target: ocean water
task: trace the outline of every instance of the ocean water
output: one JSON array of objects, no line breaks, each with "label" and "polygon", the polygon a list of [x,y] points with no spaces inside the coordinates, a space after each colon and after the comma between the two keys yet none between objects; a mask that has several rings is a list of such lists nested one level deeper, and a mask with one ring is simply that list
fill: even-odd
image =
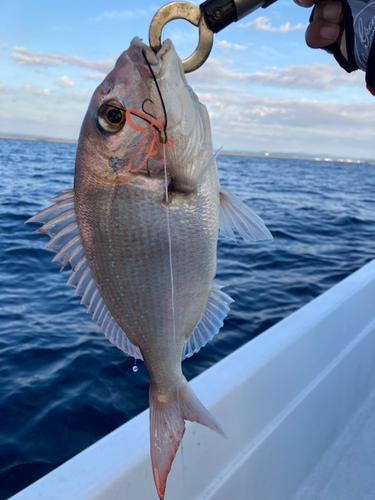
[{"label": "ocean water", "polygon": [[[63,189],[72,187],[76,145],[72,144],[0,139],[0,491],[0,500],[4,500],[44,475],[148,407],[148,375],[143,363],[138,362],[138,373],[131,371],[135,362],[109,343],[99,331],[70,287],[65,285],[71,270],[59,271],[59,265],[50,262],[55,254],[44,248],[49,238],[35,231],[36,225],[23,225],[27,219],[48,205],[46,201]],[[236,194],[264,219],[275,238],[275,242],[253,243],[218,241],[218,279],[235,301],[221,332],[197,354],[183,363],[183,370],[189,380],[332,286],[375,257],[375,166],[367,163],[358,164],[220,155],[217,161],[222,184]]]}]

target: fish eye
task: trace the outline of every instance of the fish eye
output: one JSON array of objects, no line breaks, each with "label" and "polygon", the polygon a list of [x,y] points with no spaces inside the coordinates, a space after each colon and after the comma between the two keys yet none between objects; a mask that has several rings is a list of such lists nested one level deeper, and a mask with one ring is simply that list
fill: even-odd
[{"label": "fish eye", "polygon": [[97,118],[99,126],[106,132],[114,134],[118,132],[122,129],[125,124],[126,120],[125,110],[119,102],[115,100],[111,100],[106,102],[101,105],[97,113]]}]

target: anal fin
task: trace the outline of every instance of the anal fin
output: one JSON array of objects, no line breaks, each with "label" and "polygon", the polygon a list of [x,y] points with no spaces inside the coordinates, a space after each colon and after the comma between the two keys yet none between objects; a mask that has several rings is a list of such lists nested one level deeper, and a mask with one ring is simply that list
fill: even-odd
[{"label": "anal fin", "polygon": [[205,346],[209,340],[210,340],[218,333],[229,310],[229,305],[234,301],[227,294],[221,291],[221,287],[217,285],[212,285],[206,308],[200,320],[187,341],[185,342],[182,353],[182,360],[193,355],[195,353],[199,351],[201,347]]}]

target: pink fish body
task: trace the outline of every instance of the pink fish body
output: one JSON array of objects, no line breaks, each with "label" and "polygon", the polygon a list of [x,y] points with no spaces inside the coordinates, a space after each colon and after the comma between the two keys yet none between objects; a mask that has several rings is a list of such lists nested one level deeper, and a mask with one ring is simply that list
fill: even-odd
[{"label": "pink fish body", "polygon": [[[157,54],[135,37],[127,51],[120,56],[113,70],[95,91],[83,122],[78,145],[73,190],[67,190],[52,200],[54,204],[29,220],[45,224],[39,230],[52,236],[47,246],[58,253],[54,259],[64,265],[69,261],[74,269],[68,282],[76,287],[75,294],[82,296],[82,301],[106,337],[124,352],[144,361],[150,375],[150,448],[153,474],[159,498],[164,498],[167,477],[185,429],[185,420],[198,422],[224,435],[220,425],[196,397],[182,373],[181,360],[195,353],[220,330],[232,299],[212,283],[216,270],[216,249],[219,229],[227,237],[234,239],[233,227],[245,239],[252,241],[272,238],[263,221],[235,197],[220,187],[215,159],[212,151],[211,134],[207,111],[187,84],[180,61],[171,42],[167,40]],[[168,235],[163,153],[166,157],[170,241]],[[163,151],[159,138],[165,127],[168,138]],[[160,88],[160,98],[152,71]]]}]

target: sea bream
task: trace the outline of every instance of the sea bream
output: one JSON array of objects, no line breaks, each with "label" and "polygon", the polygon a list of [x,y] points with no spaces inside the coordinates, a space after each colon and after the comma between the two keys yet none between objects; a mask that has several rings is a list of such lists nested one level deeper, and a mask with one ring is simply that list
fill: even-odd
[{"label": "sea bream", "polygon": [[163,500],[167,476],[185,429],[185,420],[196,421],[223,435],[220,425],[195,396],[181,370],[181,361],[197,352],[218,332],[229,309],[231,298],[212,282],[215,275],[218,232],[235,240],[235,229],[244,239],[253,241],[273,238],[261,219],[242,202],[220,186],[212,144],[208,113],[186,81],[181,63],[170,40],[166,40],[157,54],[135,37],[128,50],[119,57],[114,68],[94,92],[81,128],[76,157],[74,186],[53,199],[54,204],[28,220],[45,224],[38,230],[52,236],[47,246],[58,254],[53,258],[64,266],[70,261],[73,270],[67,283],[76,287],[75,291],[105,336],[122,351],[144,361],[150,376],[149,402],[150,406],[150,444],[153,475],[159,497]]}]

